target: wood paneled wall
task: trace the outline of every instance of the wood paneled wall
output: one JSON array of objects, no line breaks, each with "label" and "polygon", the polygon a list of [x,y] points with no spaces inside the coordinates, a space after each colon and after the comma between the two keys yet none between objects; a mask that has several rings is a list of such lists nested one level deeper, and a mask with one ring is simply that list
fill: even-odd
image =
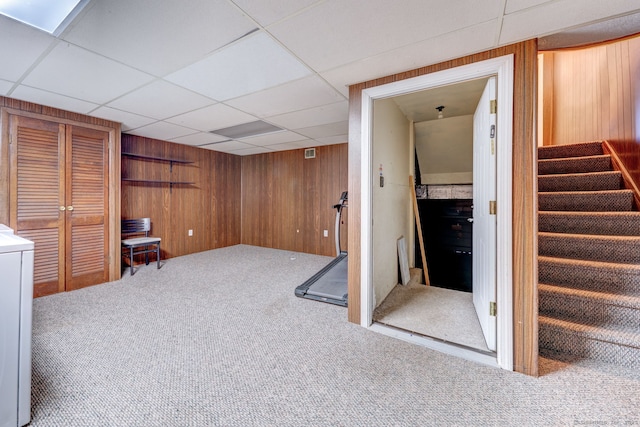
[{"label": "wood paneled wall", "polygon": [[514,54],[514,112],[513,135],[513,302],[514,328],[514,369],[525,374],[538,375],[537,289],[537,241],[536,152],[535,129],[537,57],[537,41],[531,40],[485,52],[350,86],[349,131],[349,199],[350,207],[348,243],[349,247],[349,291],[348,314],[349,322],[360,323],[360,232],[361,226],[359,213],[361,208],[360,192],[361,134],[361,94],[364,89],[509,54]]},{"label": "wood paneled wall", "polygon": [[552,85],[544,85],[544,109],[551,112],[550,117],[544,116],[543,126],[545,135],[550,135],[550,141],[544,141],[544,145],[560,145],[593,140],[608,140],[614,147],[635,181],[636,185],[640,187],[640,34],[630,38],[594,46],[577,49],[543,52],[544,62],[552,65],[544,67],[545,81],[551,81]]},{"label": "wood paneled wall", "polygon": [[108,238],[110,258],[108,280],[117,280],[120,276],[120,220],[119,216],[120,208],[120,161],[121,127],[120,123],[46,106],[6,97],[0,96],[0,159],[0,223],[9,224],[10,207],[10,179],[9,137],[8,120],[9,114],[15,114],[32,117],[38,119],[51,120],[59,123],[77,125],[98,129],[108,132],[109,136],[108,168],[109,172],[108,188],[109,206],[109,234]]},{"label": "wood paneled wall", "polygon": [[[122,218],[151,217],[152,234],[162,238],[162,258],[169,258],[232,245],[240,244],[240,197],[241,161],[239,156],[137,136],[122,134],[122,152],[169,158],[190,160],[194,163],[170,163],[165,161],[140,159],[123,155],[122,164],[122,178],[131,178],[182,181],[194,183],[173,185],[127,181],[122,181]],[[193,230],[193,236],[188,236],[188,229]]]},{"label": "wood paneled wall", "polygon": [[[341,193],[347,190],[347,144],[316,147],[316,159],[304,159],[304,149],[244,156],[242,160],[242,243],[252,245],[330,256],[335,256],[335,243],[334,236],[335,210],[332,206],[338,203]],[[343,212],[342,250],[347,250],[347,208]],[[323,237],[323,230],[328,230],[328,237]]]}]

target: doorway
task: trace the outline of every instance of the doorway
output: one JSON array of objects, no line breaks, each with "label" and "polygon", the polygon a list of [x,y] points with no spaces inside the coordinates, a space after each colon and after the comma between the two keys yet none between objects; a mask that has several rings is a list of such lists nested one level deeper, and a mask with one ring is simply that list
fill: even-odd
[{"label": "doorway", "polygon": [[[505,56],[419,77],[372,88],[363,91],[362,104],[362,190],[361,273],[361,324],[370,329],[463,357],[499,366],[506,369],[512,369],[512,359],[511,258],[511,142],[513,76],[513,56]],[[501,207],[496,216],[495,267],[495,303],[500,309],[494,318],[495,352],[477,353],[443,341],[415,335],[408,331],[386,328],[373,322],[373,311],[378,303],[391,291],[374,284],[374,270],[379,270],[381,246],[385,246],[385,233],[393,236],[393,230],[386,226],[387,221],[380,221],[378,196],[383,183],[389,175],[389,184],[397,186],[398,194],[403,193],[402,185],[394,175],[404,167],[393,161],[388,164],[378,164],[379,156],[374,157],[372,139],[374,120],[381,120],[378,110],[374,115],[374,101],[386,99],[478,79],[486,79],[491,76],[497,76],[497,93],[498,99],[497,122],[505,125],[496,127],[496,140],[502,142],[496,152],[497,187],[494,203]],[[397,197],[396,218],[399,211],[404,213],[402,220],[407,224],[412,215],[411,206],[405,197]],[[375,220],[377,224],[386,222],[382,233],[371,223]],[[408,195],[409,181],[404,181],[404,189]],[[374,209],[378,218],[374,219]],[[486,312],[490,309],[487,303]],[[409,146],[416,142],[410,141]]]}]

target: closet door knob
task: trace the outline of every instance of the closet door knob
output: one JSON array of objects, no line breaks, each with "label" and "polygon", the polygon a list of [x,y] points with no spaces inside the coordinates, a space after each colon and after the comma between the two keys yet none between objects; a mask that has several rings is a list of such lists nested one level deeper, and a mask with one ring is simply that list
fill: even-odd
[{"label": "closet door knob", "polygon": [[60,206],[59,209],[60,211],[64,211],[67,209],[63,206]]},{"label": "closet door knob", "polygon": [[72,206],[68,206],[67,209],[69,211],[73,211],[74,209],[74,207]]}]

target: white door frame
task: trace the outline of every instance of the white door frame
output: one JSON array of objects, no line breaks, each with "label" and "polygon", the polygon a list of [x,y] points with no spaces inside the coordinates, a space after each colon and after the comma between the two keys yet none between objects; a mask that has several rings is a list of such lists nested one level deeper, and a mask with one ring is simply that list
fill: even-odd
[{"label": "white door frame", "polygon": [[[373,176],[372,153],[373,101],[469,80],[497,75],[497,161],[497,343],[495,362],[499,367],[513,371],[513,321],[512,298],[513,294],[512,275],[512,143],[513,111],[513,54],[499,57],[370,88],[362,91],[361,130],[361,308],[361,326],[377,330],[381,328],[372,328],[373,302],[372,194]],[[393,335],[401,339],[402,332],[395,331]],[[458,355],[469,358],[467,352],[462,351]],[[429,346],[427,339],[423,344]],[[457,354],[455,349],[450,354]],[[407,333],[407,338],[413,334]],[[440,344],[437,349],[442,350]]]}]

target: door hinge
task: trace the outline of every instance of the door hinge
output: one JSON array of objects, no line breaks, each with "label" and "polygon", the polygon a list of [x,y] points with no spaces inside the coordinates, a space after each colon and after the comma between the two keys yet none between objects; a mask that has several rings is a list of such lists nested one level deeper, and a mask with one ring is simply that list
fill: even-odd
[{"label": "door hinge", "polygon": [[490,302],[490,307],[489,312],[490,310],[490,316],[494,316],[494,318],[497,314],[497,306],[496,302]]},{"label": "door hinge", "polygon": [[489,214],[492,215],[496,215],[497,211],[497,205],[496,201],[492,201],[494,200],[490,201],[489,202]]},{"label": "door hinge", "polygon": [[497,100],[490,100],[490,114],[497,114]]}]

